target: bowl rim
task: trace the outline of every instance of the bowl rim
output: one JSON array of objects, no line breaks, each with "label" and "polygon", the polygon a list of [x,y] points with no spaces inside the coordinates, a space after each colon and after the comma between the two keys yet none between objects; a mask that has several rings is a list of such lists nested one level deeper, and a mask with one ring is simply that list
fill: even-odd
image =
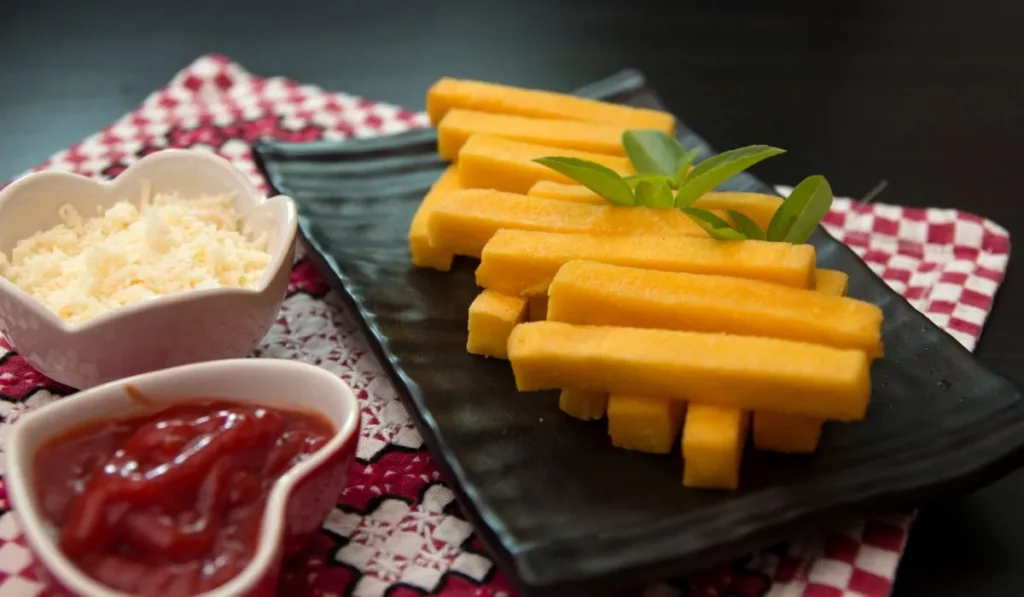
[{"label": "bowl rim", "polygon": [[0,275],[0,291],[13,296],[51,326],[67,334],[80,333],[100,327],[120,318],[181,303],[207,299],[212,296],[256,296],[266,292],[280,268],[292,265],[286,262],[297,237],[298,223],[297,209],[293,199],[285,195],[268,196],[259,190],[247,176],[227,159],[217,154],[190,149],[166,148],[144,156],[110,180],[97,179],[66,171],[46,170],[26,174],[0,189],[0,215],[9,200],[24,187],[42,178],[65,178],[80,184],[98,185],[108,191],[116,187],[119,179],[130,173],[162,161],[200,159],[221,168],[240,186],[251,201],[254,209],[271,202],[283,202],[285,206],[285,237],[270,260],[259,283],[254,288],[227,287],[185,290],[113,308],[83,322],[67,322],[39,301],[5,277]]},{"label": "bowl rim", "polygon": [[[262,580],[275,563],[274,558],[282,544],[288,499],[294,487],[328,460],[351,445],[354,455],[361,415],[359,402],[352,388],[338,376],[318,366],[284,359],[241,358],[190,364],[141,374],[103,384],[77,394],[74,400],[60,400],[23,416],[12,428],[6,443],[5,458],[7,485],[13,512],[17,517],[24,535],[37,561],[63,586],[83,597],[131,597],[131,595],[110,588],[89,577],[62,553],[53,537],[47,531],[47,524],[38,510],[38,503],[30,496],[26,467],[31,467],[35,452],[25,447],[24,422],[31,421],[38,425],[67,411],[74,413],[68,424],[48,431],[48,437],[52,437],[78,425],[91,421],[89,403],[124,400],[124,386],[143,383],[156,378],[172,378],[213,370],[275,369],[274,374],[319,377],[337,390],[330,398],[339,402],[347,412],[332,438],[316,452],[287,471],[272,486],[262,515],[259,539],[251,560],[240,572],[225,584],[194,597],[234,597],[244,595]],[[330,416],[322,409],[316,412],[326,417]]]}]

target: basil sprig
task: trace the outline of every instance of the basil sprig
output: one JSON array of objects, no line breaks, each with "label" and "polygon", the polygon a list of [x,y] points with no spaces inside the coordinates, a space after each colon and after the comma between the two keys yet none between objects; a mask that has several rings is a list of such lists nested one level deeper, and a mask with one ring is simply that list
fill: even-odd
[{"label": "basil sprig", "polygon": [[637,204],[633,191],[627,182],[611,169],[597,163],[576,158],[566,157],[544,157],[533,160],[580,183],[612,204],[623,206],[632,206]]},{"label": "basil sprig", "polygon": [[623,146],[630,160],[638,172],[669,177],[675,177],[683,160],[687,153],[685,149],[675,138],[656,130],[631,130],[625,132],[622,137]]},{"label": "basil sprig", "polygon": [[762,230],[753,220],[739,212],[728,210],[729,222],[707,209],[692,207],[698,198],[737,174],[766,159],[786,152],[781,149],[765,145],[754,145],[728,151],[710,157],[691,167],[700,149],[687,150],[674,138],[657,130],[629,130],[622,135],[623,148],[638,174],[623,177],[609,168],[591,161],[565,157],[544,157],[533,160],[576,181],[614,205],[679,209],[712,237],[721,240],[763,240],[799,244],[807,240],[832,205],[832,191],[826,179],[819,175],[809,177],[797,185],[775,213],[766,230]]},{"label": "basil sprig", "polygon": [[814,231],[818,224],[831,208],[833,197],[831,188],[824,176],[815,175],[806,178],[792,190],[787,199],[780,205],[769,224],[766,233],[767,240],[798,244],[806,241]]},{"label": "basil sprig", "polygon": [[784,153],[785,150],[764,145],[754,145],[728,151],[709,158],[690,170],[680,184],[676,199],[676,207],[682,207],[689,206],[705,193],[711,191],[727,180],[765,159]]},{"label": "basil sprig", "polygon": [[702,228],[712,237],[721,240],[748,240],[747,236],[741,232],[731,227],[729,223],[709,210],[689,207],[684,207],[680,210]]}]

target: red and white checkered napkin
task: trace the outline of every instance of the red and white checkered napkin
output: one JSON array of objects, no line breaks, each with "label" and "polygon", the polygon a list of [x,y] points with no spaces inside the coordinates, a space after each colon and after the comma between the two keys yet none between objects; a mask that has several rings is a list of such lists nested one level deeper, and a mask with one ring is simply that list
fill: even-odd
[{"label": "red and white checkered napkin", "polygon": [[[257,352],[258,356],[295,359],[320,365],[344,378],[356,391],[363,409],[358,459],[338,506],[304,553],[287,567],[281,594],[298,595],[412,596],[426,593],[459,596],[511,596],[514,590],[488,557],[468,524],[453,507],[453,494],[436,469],[408,415],[342,304],[332,295],[308,261],[299,260],[279,319]],[[256,77],[222,56],[206,56],[193,63],[131,113],[81,143],[54,155],[42,168],[73,171],[96,177],[113,177],[143,155],[167,147],[192,147],[222,154],[266,188],[254,167],[248,144],[260,138],[302,141],[395,133],[428,123],[424,115],[283,79]],[[974,215],[948,210],[925,210],[876,205],[860,207],[840,199],[825,222],[831,232],[854,248],[885,280],[969,348],[974,346],[1005,268],[1010,250],[1007,231]],[[912,517],[896,515],[825,531],[676,582],[649,588],[649,595],[731,595],[786,597],[857,595],[882,597],[888,594]],[[22,414],[58,398],[67,391],[37,373],[9,347],[0,347],[0,449],[9,427]],[[12,512],[0,510],[0,597],[33,597],[43,592]],[[0,482],[0,508],[9,506]]]}]

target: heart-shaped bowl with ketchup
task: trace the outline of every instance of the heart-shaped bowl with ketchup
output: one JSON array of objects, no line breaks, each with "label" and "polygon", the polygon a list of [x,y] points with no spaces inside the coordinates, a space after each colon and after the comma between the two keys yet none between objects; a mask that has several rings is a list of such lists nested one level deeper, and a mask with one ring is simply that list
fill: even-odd
[{"label": "heart-shaped bowl with ketchup", "polygon": [[110,382],[49,405],[20,419],[12,428],[5,448],[8,494],[43,579],[51,585],[52,594],[103,597],[138,595],[228,597],[275,595],[283,558],[295,551],[319,528],[339,499],[354,457],[359,433],[359,403],[350,388],[335,375],[319,367],[280,359],[235,359],[180,366]]}]

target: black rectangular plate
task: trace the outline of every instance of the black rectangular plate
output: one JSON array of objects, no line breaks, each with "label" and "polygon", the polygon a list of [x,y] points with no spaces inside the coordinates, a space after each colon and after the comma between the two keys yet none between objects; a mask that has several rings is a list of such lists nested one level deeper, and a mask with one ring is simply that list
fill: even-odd
[{"label": "black rectangular plate", "polygon": [[[612,448],[603,424],[577,421],[558,412],[556,393],[518,394],[507,362],[471,356],[465,352],[467,308],[476,294],[473,261],[459,261],[449,274],[411,267],[407,239],[410,220],[421,198],[446,165],[437,158],[433,130],[420,130],[390,137],[298,145],[269,142],[256,146],[256,158],[275,191],[292,196],[299,205],[301,229],[322,272],[354,307],[379,358],[411,410],[430,449],[458,495],[461,504],[504,571],[529,595],[593,595],[672,577],[746,553],[837,516],[897,511],[938,495],[971,489],[1019,466],[1024,450],[1024,410],[1017,387],[988,369],[875,276],[853,252],[820,229],[813,238],[820,265],[850,273],[850,295],[883,307],[886,356],[873,366],[874,392],[866,421],[828,426],[817,454],[797,458],[748,450],[739,492],[717,492],[682,488],[679,455],[659,457]],[[664,107],[637,71],[626,71],[577,91],[582,95],[639,106]],[[746,173],[728,182],[727,189],[773,193],[766,185]],[[704,140],[680,123],[680,138],[686,147],[703,146],[705,156],[714,153]]]}]

